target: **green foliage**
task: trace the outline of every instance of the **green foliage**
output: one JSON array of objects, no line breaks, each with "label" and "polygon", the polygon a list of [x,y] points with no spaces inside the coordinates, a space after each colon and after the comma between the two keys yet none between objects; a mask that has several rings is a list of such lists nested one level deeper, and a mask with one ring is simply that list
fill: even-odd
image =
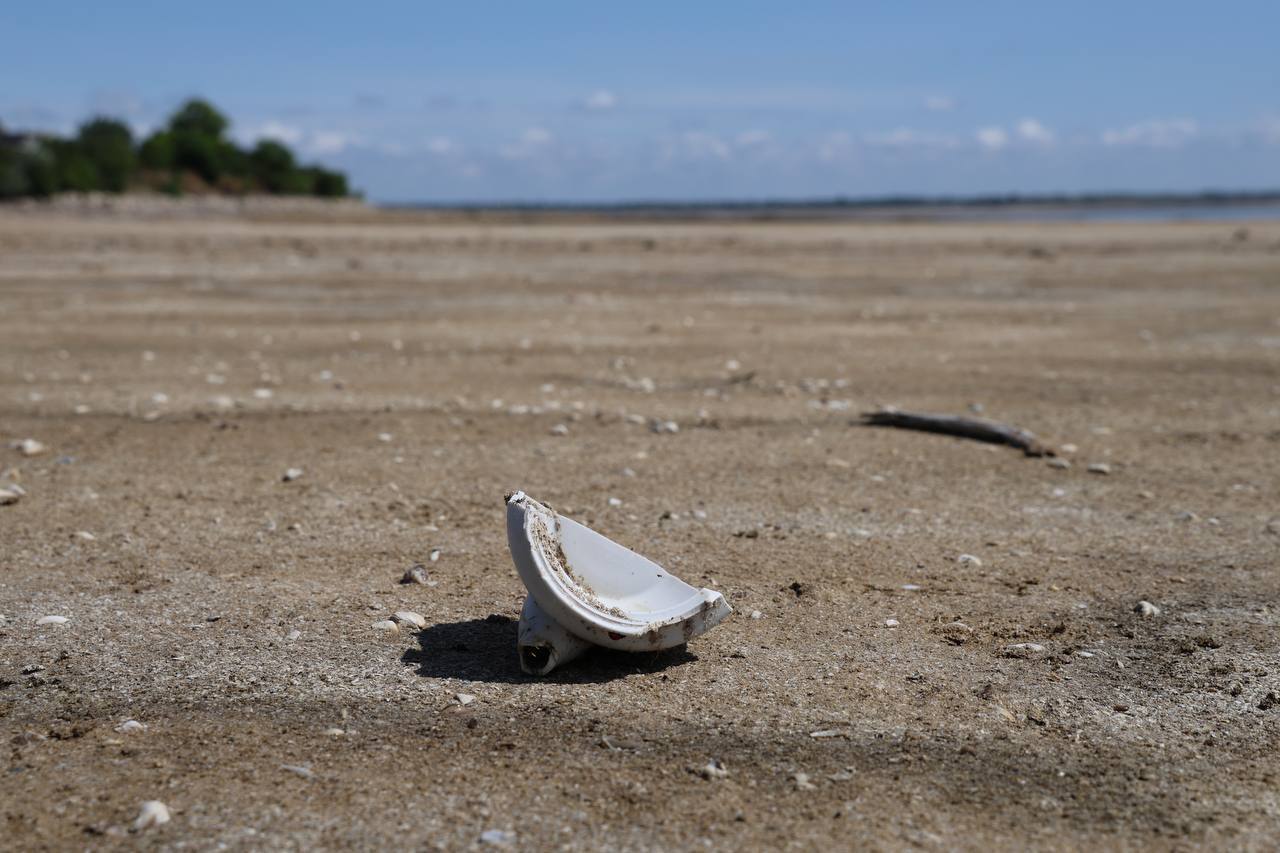
[{"label": "green foliage", "polygon": [[173,136],[168,130],[155,132],[144,141],[140,147],[138,156],[141,166],[146,169],[161,171],[167,171],[173,169],[175,161]]},{"label": "green foliage", "polygon": [[97,118],[81,126],[77,139],[79,152],[91,164],[96,173],[100,188],[109,192],[119,193],[126,189],[137,168],[137,158],[130,129],[122,122],[106,118]]},{"label": "green foliage", "polygon": [[181,106],[170,118],[169,129],[176,133],[188,133],[216,140],[221,139],[229,124],[225,117],[207,102],[201,99],[191,99]]},{"label": "green foliage", "polygon": [[156,131],[137,144],[125,123],[101,116],[83,124],[74,139],[0,135],[0,197],[45,196],[61,191],[93,191],[124,192],[135,184],[177,194],[185,187],[192,191],[245,192],[343,197],[350,194],[345,175],[317,166],[303,166],[286,146],[274,140],[262,140],[247,152],[226,136],[229,120],[204,99],[191,99],[172,114],[166,127]]}]

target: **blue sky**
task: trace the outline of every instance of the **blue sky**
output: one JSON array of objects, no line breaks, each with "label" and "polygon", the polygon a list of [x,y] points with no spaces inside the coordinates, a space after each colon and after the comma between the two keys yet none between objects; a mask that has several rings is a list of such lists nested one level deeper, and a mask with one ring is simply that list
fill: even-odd
[{"label": "blue sky", "polygon": [[95,112],[119,115],[143,131],[160,123],[185,96],[203,94],[228,113],[241,140],[277,136],[315,161],[346,169],[371,198],[385,201],[690,199],[1125,190],[1129,191],[1280,188],[1280,2],[882,3],[757,2],[533,3],[326,2],[104,3],[9,3],[0,14],[0,125],[66,131]]}]

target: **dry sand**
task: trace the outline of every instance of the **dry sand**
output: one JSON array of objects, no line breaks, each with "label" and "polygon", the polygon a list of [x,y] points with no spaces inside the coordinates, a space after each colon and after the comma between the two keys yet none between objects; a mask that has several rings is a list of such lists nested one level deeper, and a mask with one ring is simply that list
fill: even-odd
[{"label": "dry sand", "polygon": [[[3,848],[464,848],[495,840],[517,848],[876,848],[1271,847],[1280,829],[1280,704],[1266,698],[1280,687],[1280,225],[455,224],[372,217],[329,223],[75,215],[27,208],[0,213],[0,478],[27,493],[0,511],[0,721],[7,751],[0,783]],[[729,599],[737,613],[682,653],[637,656],[601,652],[542,681],[521,676],[512,648],[522,591],[505,548],[502,494],[520,487]],[[853,425],[857,411],[882,405],[963,414],[970,405],[1076,450],[1067,469],[971,441]],[[370,627],[399,609],[424,614],[426,630],[388,634]],[[131,825],[145,800],[165,802],[173,820],[134,834]],[[419,561],[437,585],[397,583]],[[7,445],[30,436],[48,449],[30,457]],[[653,417],[679,423],[674,435],[650,431]],[[1132,611],[1141,599],[1161,609],[1153,619]],[[697,772],[715,759],[728,776]]]}]

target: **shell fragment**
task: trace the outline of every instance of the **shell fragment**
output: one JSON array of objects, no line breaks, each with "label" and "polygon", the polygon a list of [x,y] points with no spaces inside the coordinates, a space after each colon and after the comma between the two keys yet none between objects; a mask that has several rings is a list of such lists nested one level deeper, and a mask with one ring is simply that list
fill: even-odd
[{"label": "shell fragment", "polygon": [[507,525],[509,545],[515,566],[529,593],[521,618],[517,643],[522,669],[531,674],[542,675],[582,654],[591,644],[628,651],[655,651],[679,646],[711,629],[732,611],[720,593],[686,584],[655,563],[564,516],[518,491],[507,498]]}]

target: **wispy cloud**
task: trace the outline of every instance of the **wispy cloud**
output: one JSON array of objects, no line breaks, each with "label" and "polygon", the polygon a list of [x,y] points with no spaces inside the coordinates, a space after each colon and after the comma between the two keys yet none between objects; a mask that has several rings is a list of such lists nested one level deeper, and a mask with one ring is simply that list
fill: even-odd
[{"label": "wispy cloud", "polygon": [[1052,145],[1055,141],[1055,135],[1050,129],[1034,118],[1023,118],[1016,126],[1017,137],[1026,142],[1042,145]]},{"label": "wispy cloud", "polygon": [[868,133],[864,137],[864,141],[868,146],[898,149],[941,149],[954,148],[960,144],[959,139],[952,134],[928,132],[903,127],[885,132]]},{"label": "wispy cloud", "polygon": [[618,97],[614,92],[604,89],[600,89],[591,93],[581,100],[580,107],[589,112],[607,112],[618,106]]},{"label": "wispy cloud", "polygon": [[1121,128],[1104,130],[1099,138],[1104,145],[1115,147],[1124,146],[1136,146],[1154,148],[1175,148],[1180,147],[1195,138],[1199,132],[1199,125],[1193,120],[1185,118],[1162,120],[1150,120],[1137,123]]},{"label": "wispy cloud", "polygon": [[997,126],[989,126],[978,129],[974,135],[976,140],[981,147],[989,151],[998,151],[1005,148],[1009,143],[1009,134],[1004,128]]}]

